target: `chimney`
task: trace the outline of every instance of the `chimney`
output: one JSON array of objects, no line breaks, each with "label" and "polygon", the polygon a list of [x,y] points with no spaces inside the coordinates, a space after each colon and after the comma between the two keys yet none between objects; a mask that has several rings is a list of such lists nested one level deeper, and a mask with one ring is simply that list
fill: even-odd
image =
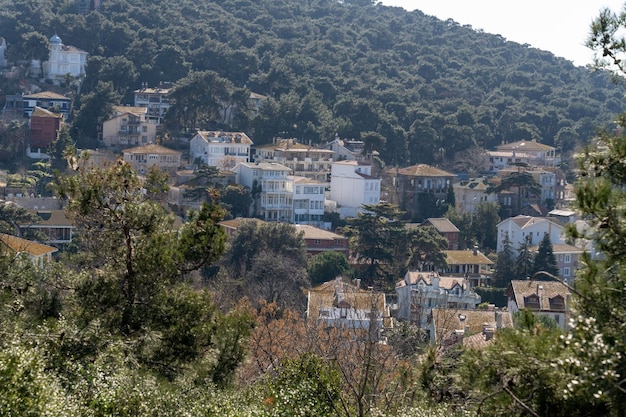
[{"label": "chimney", "polygon": [[496,330],[498,330],[502,328],[502,313],[499,311],[495,311]]},{"label": "chimney", "polygon": [[433,274],[431,281],[432,286],[434,289],[438,289],[439,288],[439,284],[440,280],[438,276],[434,275]]},{"label": "chimney", "polygon": [[492,339],[495,331],[496,330],[492,327],[490,326],[485,329],[485,340],[488,341]]},{"label": "chimney", "polygon": [[360,289],[361,281],[361,279],[356,279],[354,280],[356,288],[359,289]]},{"label": "chimney", "polygon": [[455,340],[455,344],[463,344],[464,335],[464,331],[462,330],[455,330],[454,332]]},{"label": "chimney", "polygon": [[475,245],[473,247],[473,255],[476,256],[477,256],[478,252],[478,247],[479,246]]},{"label": "chimney", "polygon": [[465,325],[464,332],[467,335],[469,335],[470,331],[470,327],[469,325]]}]

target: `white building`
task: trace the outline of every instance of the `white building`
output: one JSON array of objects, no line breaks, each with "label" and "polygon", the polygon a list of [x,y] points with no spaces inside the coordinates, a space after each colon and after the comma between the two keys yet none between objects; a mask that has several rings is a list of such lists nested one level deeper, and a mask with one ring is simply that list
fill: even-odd
[{"label": "white building", "polygon": [[363,162],[346,160],[333,163],[331,169],[330,199],[337,202],[341,217],[355,217],[363,204],[377,204],[380,202],[381,180],[371,175],[372,165]]},{"label": "white building", "polygon": [[571,294],[565,285],[559,282],[554,281],[513,280],[507,290],[508,302],[508,310],[512,315],[516,312],[524,309],[528,309],[537,315],[543,315],[555,320],[559,326],[564,332],[567,328],[569,303]]},{"label": "white building", "polygon": [[[274,221],[293,222],[293,208],[294,184],[293,180],[289,178],[290,169],[280,164],[274,163],[258,163],[240,162],[232,170],[236,173],[237,183],[250,188],[254,199],[252,216],[258,216],[267,221]],[[255,191],[260,188],[261,191],[255,199]]]},{"label": "white building", "polygon": [[499,252],[503,250],[505,241],[507,234],[512,247],[516,251],[519,247],[520,243],[529,238],[529,245],[538,245],[541,241],[546,233],[550,236],[550,240],[553,245],[561,244],[565,243],[565,238],[564,227],[555,220],[550,218],[525,216],[520,214],[519,216],[507,218],[498,224],[497,251]]},{"label": "white building", "polygon": [[55,34],[49,39],[49,60],[43,63],[44,78],[52,80],[56,85],[65,80],[68,74],[76,79],[84,76],[88,53],[72,46],[63,45],[61,38]]},{"label": "white building", "polygon": [[463,277],[443,277],[435,272],[428,272],[408,271],[403,279],[397,283],[395,288],[397,296],[397,315],[398,319],[410,321],[426,329],[433,308],[462,309],[475,309],[481,300],[480,296],[470,290],[468,281]]},{"label": "white building", "polygon": [[268,144],[255,147],[255,162],[277,162],[291,168],[294,174],[321,181],[327,182],[331,171],[331,165],[333,161],[333,151],[326,149],[320,149],[307,144],[298,143],[297,139],[291,138],[287,139],[275,138],[272,144]]},{"label": "white building", "polygon": [[333,151],[333,160],[338,161],[344,160],[359,161],[366,161],[369,156],[364,154],[365,145],[363,141],[351,139],[340,139],[337,135],[334,140],[324,145],[323,148],[328,149]]},{"label": "white building", "polygon": [[524,163],[532,166],[555,167],[561,161],[556,155],[556,148],[551,146],[539,143],[534,138],[530,141],[519,141],[497,146],[496,151],[488,151],[486,154],[486,167],[489,172],[497,172],[502,169],[505,169],[519,163]]},{"label": "white building", "polygon": [[190,141],[190,153],[191,163],[198,159],[210,166],[217,166],[223,169],[230,169],[238,162],[250,162],[250,149],[253,142],[245,133],[239,132],[205,131],[198,131]]},{"label": "white building", "polygon": [[384,293],[361,289],[359,286],[345,282],[339,277],[309,290],[307,300],[307,319],[315,321],[319,320],[329,326],[346,329],[369,329],[373,327],[380,330],[389,322],[389,310],[387,306]]},{"label": "white building", "polygon": [[324,212],[325,198],[325,183],[304,177],[298,176],[288,176],[288,180],[293,181],[293,222],[297,224],[301,224],[322,225]]},{"label": "white building", "polygon": [[148,110],[147,118],[161,125],[164,115],[170,106],[170,101],[168,96],[170,88],[164,88],[160,87],[154,88],[148,88],[147,86],[134,91],[134,106],[139,107],[146,107]]}]

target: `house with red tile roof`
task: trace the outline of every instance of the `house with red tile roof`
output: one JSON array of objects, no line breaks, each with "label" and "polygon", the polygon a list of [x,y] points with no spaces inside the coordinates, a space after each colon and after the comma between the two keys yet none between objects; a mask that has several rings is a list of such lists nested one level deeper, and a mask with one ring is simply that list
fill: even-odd
[{"label": "house with red tile roof", "polygon": [[453,181],[456,177],[456,175],[435,167],[424,164],[418,164],[412,166],[395,170],[395,172],[389,172],[394,176],[393,181],[397,191],[398,205],[403,210],[413,219],[423,220],[432,209],[431,205],[440,205],[445,201],[448,191],[448,187],[452,186]]}]

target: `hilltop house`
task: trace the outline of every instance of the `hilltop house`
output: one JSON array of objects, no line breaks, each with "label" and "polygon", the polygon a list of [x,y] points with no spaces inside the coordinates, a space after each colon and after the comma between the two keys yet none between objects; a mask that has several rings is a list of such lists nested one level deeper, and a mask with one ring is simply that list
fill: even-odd
[{"label": "hilltop house", "polygon": [[393,178],[393,184],[397,191],[398,196],[399,206],[402,210],[406,211],[409,216],[414,219],[422,219],[427,216],[433,208],[441,205],[445,200],[447,196],[448,188],[452,183],[456,175],[437,168],[424,164],[418,164],[410,167],[395,170],[395,178]]},{"label": "hilltop house", "polygon": [[294,175],[301,176],[323,182],[327,182],[331,171],[331,165],[333,161],[333,151],[326,149],[321,149],[308,145],[298,143],[296,139],[285,139],[275,138],[272,144],[263,145],[255,147],[255,162],[277,162],[290,168]]},{"label": "hilltop house", "polygon": [[35,108],[38,107],[58,113],[62,113],[65,118],[69,117],[71,109],[71,98],[49,91],[45,91],[38,93],[30,94],[22,96],[22,108],[24,117],[30,118]]},{"label": "hilltop house", "polygon": [[84,77],[88,53],[75,47],[71,46],[63,45],[61,38],[55,34],[49,39],[49,60],[43,63],[43,72],[44,78],[52,80],[54,84],[58,85],[66,81],[68,75],[75,78],[80,78]]},{"label": "hilltop house", "polygon": [[325,183],[300,176],[294,176],[288,175],[288,180],[293,182],[293,222],[299,224],[308,224],[320,226],[323,224],[325,201]]},{"label": "hilltop house", "polygon": [[459,237],[460,231],[449,219],[445,218],[427,218],[420,226],[432,227],[442,236],[448,240],[448,250],[459,250]]},{"label": "hilltop house", "polygon": [[468,280],[463,277],[440,276],[437,272],[428,272],[408,271],[403,280],[396,283],[395,289],[397,297],[397,319],[410,321],[425,329],[431,318],[432,308],[465,309],[475,309],[481,299],[479,295],[471,291]]},{"label": "hilltop house", "polygon": [[339,206],[339,212],[342,217],[355,217],[360,210],[363,204],[376,204],[380,203],[381,184],[381,179],[372,176],[372,168],[371,164],[359,161],[349,160],[343,161],[333,162],[331,169],[330,200],[336,201]]},{"label": "hilltop house", "polygon": [[219,167],[221,169],[230,169],[234,167],[237,162],[250,162],[250,149],[253,142],[245,133],[241,132],[205,131],[198,131],[190,141],[190,158],[192,163],[198,159],[202,161],[206,165]]},{"label": "hilltop house", "polygon": [[464,277],[470,285],[470,288],[479,287],[488,283],[492,274],[490,270],[493,264],[493,262],[475,247],[471,250],[449,250],[445,251],[447,266],[439,271],[442,275],[449,276]]},{"label": "hilltop house", "polygon": [[[277,163],[258,163],[240,162],[232,169],[237,175],[237,183],[252,189],[254,199],[253,215],[261,216],[265,221],[276,221],[293,222],[293,215],[294,181],[288,178],[291,171],[289,168]],[[260,190],[257,196],[255,190]]]},{"label": "hilltop house", "polygon": [[303,232],[303,238],[309,255],[316,255],[324,252],[331,251],[342,253],[348,257],[349,251],[348,239],[344,236],[332,232],[308,225],[300,225],[296,224],[295,227],[298,232]]},{"label": "hilltop house", "polygon": [[487,346],[493,342],[495,334],[500,328],[513,328],[513,321],[510,312],[506,310],[502,311],[496,309],[478,310],[455,309],[457,310],[435,308],[432,312],[432,319],[430,325],[430,338],[431,342],[444,349],[453,345],[461,345],[472,348],[479,349]]},{"label": "hilltop house", "polygon": [[52,254],[58,251],[58,249],[54,247],[42,244],[11,235],[0,233],[0,253],[11,256],[24,255],[33,262],[34,265],[42,267],[52,259]]},{"label": "hilltop house", "polygon": [[359,329],[368,330],[374,327],[380,331],[390,320],[389,310],[387,306],[384,293],[361,289],[360,286],[345,282],[339,277],[311,289],[307,292],[307,319],[324,322],[328,326],[346,329]]},{"label": "hilltop house", "polygon": [[151,166],[155,166],[164,171],[173,175],[181,164],[181,152],[177,151],[159,145],[151,144],[122,150],[124,161],[128,162],[139,174],[145,174]]},{"label": "hilltop house", "polygon": [[170,106],[170,101],[168,96],[170,89],[169,87],[165,87],[149,88],[145,86],[140,89],[134,91],[134,107],[143,107],[147,108],[147,119],[158,125],[160,125],[166,112]]},{"label": "hilltop house", "polygon": [[555,320],[561,329],[565,331],[567,327],[569,303],[571,294],[568,288],[560,282],[553,281],[512,280],[507,290],[508,304],[508,310],[513,314],[520,310],[527,309],[538,315],[543,315]]},{"label": "hilltop house", "polygon": [[147,107],[115,106],[113,117],[103,122],[102,131],[102,140],[107,147],[117,148],[144,145],[155,143],[156,137],[156,124],[147,118]]},{"label": "hilltop house", "polygon": [[508,218],[500,222],[497,226],[498,231],[497,244],[497,252],[503,251],[504,241],[508,235],[508,237],[514,250],[516,251],[520,243],[529,238],[529,245],[538,245],[546,233],[550,236],[550,240],[553,245],[565,243],[564,228],[555,218],[536,217],[521,215]]},{"label": "hilltop house", "polygon": [[487,177],[481,177],[479,178],[472,178],[458,182],[453,184],[453,188],[455,196],[455,201],[457,213],[466,213],[473,214],[475,211],[477,206],[483,203],[498,203],[498,196],[494,193],[489,193],[488,190],[490,186]]},{"label": "hilltop house", "polygon": [[63,126],[63,116],[61,113],[57,113],[35,106],[30,118],[30,145],[31,149],[38,148],[46,149],[49,145],[57,139]]}]

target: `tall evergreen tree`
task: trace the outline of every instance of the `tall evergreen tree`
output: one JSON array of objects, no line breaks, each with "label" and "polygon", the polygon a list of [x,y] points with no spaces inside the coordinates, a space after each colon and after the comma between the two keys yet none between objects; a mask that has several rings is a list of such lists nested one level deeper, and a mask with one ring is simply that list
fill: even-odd
[{"label": "tall evergreen tree", "polygon": [[545,233],[539,245],[538,250],[534,258],[533,265],[533,274],[539,271],[547,272],[555,276],[559,276],[559,270],[556,258],[553,252],[553,246],[548,233]]},{"label": "tall evergreen tree", "polygon": [[531,240],[529,235],[519,244],[518,250],[518,254],[515,260],[515,275],[516,279],[526,279],[530,277],[533,270],[533,255],[530,249]]},{"label": "tall evergreen tree", "polygon": [[514,277],[515,272],[516,260],[513,247],[507,232],[503,244],[503,250],[499,252],[493,277],[493,286],[501,288],[507,287],[510,282]]}]

